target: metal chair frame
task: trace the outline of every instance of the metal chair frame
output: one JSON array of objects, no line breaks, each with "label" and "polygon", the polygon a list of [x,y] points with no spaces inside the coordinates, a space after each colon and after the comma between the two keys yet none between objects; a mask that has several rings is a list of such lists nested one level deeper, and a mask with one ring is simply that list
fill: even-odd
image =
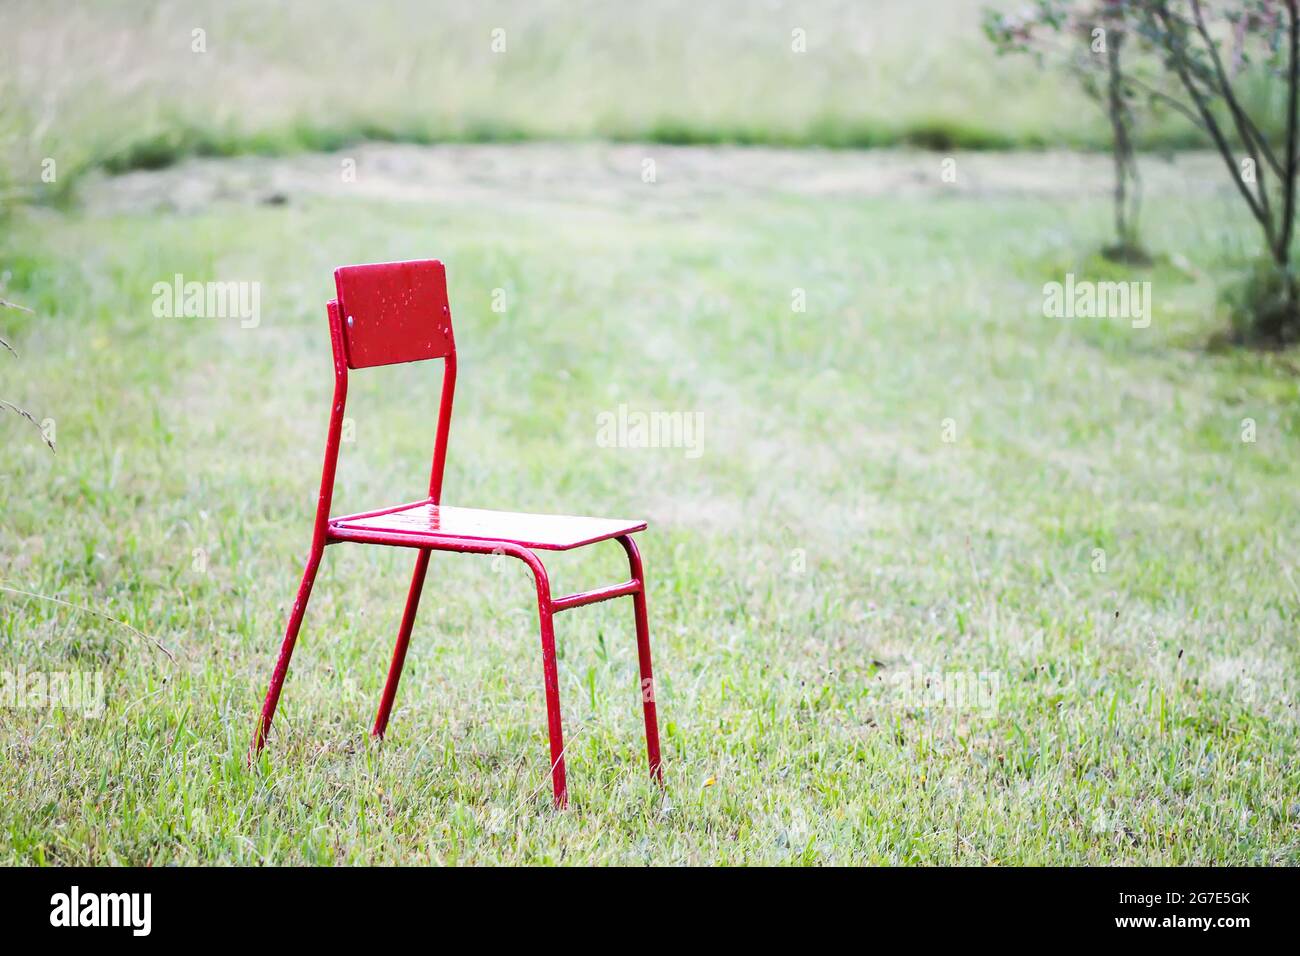
[{"label": "metal chair frame", "polygon": [[[323,554],[329,545],[346,542],[413,548],[418,553],[386,681],[371,733],[381,739],[387,728],[417,614],[431,551],[507,555],[523,561],[533,573],[536,585],[554,800],[558,808],[568,804],[553,618],[555,613],[628,595],[633,599],[646,743],[651,775],[663,784],[643,568],[640,553],[631,535],[647,527],[644,521],[493,512],[442,506],[441,496],[457,370],[444,266],[435,259],[341,267],[335,273],[337,297],[327,305],[335,375],[334,392],[310,551],[250,749],[250,760],[265,744]],[[348,370],[440,358],[445,362],[432,466],[426,499],[336,518],[330,515],[347,396]],[[552,597],[547,572],[536,550],[567,550],[612,538],[627,552],[629,580],[585,592]]]}]

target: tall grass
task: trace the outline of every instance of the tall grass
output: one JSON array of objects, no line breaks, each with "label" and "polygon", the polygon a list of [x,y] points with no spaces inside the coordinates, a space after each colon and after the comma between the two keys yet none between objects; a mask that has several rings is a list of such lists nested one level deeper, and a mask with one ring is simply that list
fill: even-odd
[{"label": "tall grass", "polygon": [[[978,0],[811,0],[805,3],[669,0],[640,4],[601,0],[454,3],[447,0],[396,0],[386,3],[290,0],[272,5],[242,0],[162,4],[125,0],[68,8],[36,0],[8,2],[0,35],[0,142],[10,192],[58,190],[91,165],[115,170],[165,165],[186,154],[283,153],[335,147],[363,138],[420,142],[593,137],[687,143],[752,143],[849,147],[908,144],[939,148],[1106,144],[1102,117],[1067,80],[1022,61],[997,59],[980,33]],[[1150,143],[1184,144],[1189,131],[1168,119],[1145,130]],[[60,179],[41,183],[40,162],[55,158]],[[796,29],[804,31],[807,52],[793,51]],[[204,52],[194,52],[195,30],[203,30]]]}]

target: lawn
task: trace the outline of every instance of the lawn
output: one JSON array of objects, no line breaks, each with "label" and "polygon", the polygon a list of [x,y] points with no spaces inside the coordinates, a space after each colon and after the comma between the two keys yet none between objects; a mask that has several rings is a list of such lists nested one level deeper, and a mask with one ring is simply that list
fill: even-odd
[{"label": "lawn", "polygon": [[[1300,863],[1299,677],[1300,389],[1292,357],[1212,349],[1214,286],[1252,246],[1236,197],[1151,166],[1148,243],[1165,255],[1149,272],[1120,274],[1091,255],[1108,237],[1104,158],[957,156],[958,184],[940,184],[938,155],[497,146],[370,151],[355,188],[325,188],[340,159],[215,161],[99,185],[83,208],[14,211],[0,240],[0,295],[36,310],[0,316],[19,357],[0,353],[0,394],[55,422],[57,455],[15,415],[0,419],[0,585],[69,601],[131,624],[167,650],[107,619],[41,599],[0,591],[0,659],[9,670],[103,672],[104,714],[0,708],[0,863]],[[446,261],[461,364],[444,499],[469,506],[648,517],[645,553],[667,786],[661,793],[645,772],[630,604],[599,604],[557,618],[571,809],[551,810],[535,605],[520,563],[435,554],[388,739],[368,740],[413,558],[408,551],[340,546],[327,552],[268,750],[250,770],[245,753],[307,549],[332,379],[324,310],[336,264],[429,256]],[[336,512],[418,498],[425,480],[439,380],[433,367],[408,366],[354,375]],[[1066,276],[1151,280],[1154,321],[1044,318],[1042,285]],[[260,282],[260,320],[154,318],[151,287],[175,276]],[[621,406],[700,415],[700,451],[603,447],[597,417]],[[614,544],[548,559],[557,593],[618,580],[622,553]],[[475,187],[447,189],[401,164],[425,161]],[[993,688],[991,700],[928,693],[926,683]],[[656,158],[657,182],[643,183],[641,157]]]}]

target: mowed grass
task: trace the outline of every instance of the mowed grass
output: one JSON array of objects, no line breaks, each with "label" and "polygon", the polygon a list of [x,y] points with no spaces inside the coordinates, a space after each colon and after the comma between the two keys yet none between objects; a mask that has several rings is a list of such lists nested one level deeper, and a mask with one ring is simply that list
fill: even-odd
[{"label": "mowed grass", "polygon": [[[632,186],[617,200],[406,202],[295,195],[283,206],[217,202],[185,214],[29,212],[9,221],[0,251],[5,296],[37,311],[2,316],[20,358],[2,354],[0,394],[56,421],[57,456],[13,415],[0,420],[0,584],[92,607],[158,638],[176,660],[112,622],[49,602],[0,592],[0,659],[7,670],[104,672],[107,702],[100,720],[50,710],[0,709],[0,860],[9,863],[1300,863],[1297,532],[1298,387],[1290,357],[1207,352],[1215,280],[1250,242],[1232,198],[1161,196],[1147,201],[1149,244],[1178,258],[1144,274],[1105,273],[1089,253],[1108,237],[1105,201],[963,195],[828,199],[730,190],[672,200],[629,169]],[[250,771],[244,756],[307,549],[332,379],[324,312],[336,264],[431,255],[446,260],[462,365],[445,499],[481,507],[641,516],[667,783],[662,793],[646,779],[630,605],[624,602],[566,612],[557,622],[572,808],[551,810],[540,660],[530,582],[520,563],[435,554],[388,741],[368,740],[413,558],[407,551],[341,546],[327,552],[266,756]],[[439,379],[433,366],[356,373],[336,512],[412,499],[423,490]],[[1152,280],[1155,319],[1145,330],[1119,320],[1043,319],[1041,285],[1066,274]],[[174,276],[261,282],[261,321],[153,318],[151,286]],[[701,414],[702,451],[600,447],[596,417],[619,407]],[[619,580],[622,554],[612,545],[548,559],[557,593]],[[997,681],[994,708],[903,692],[912,676]]]}]

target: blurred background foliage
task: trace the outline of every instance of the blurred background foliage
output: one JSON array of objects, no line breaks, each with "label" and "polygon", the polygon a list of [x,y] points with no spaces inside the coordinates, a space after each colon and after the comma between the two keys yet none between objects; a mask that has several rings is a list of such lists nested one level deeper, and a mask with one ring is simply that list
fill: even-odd
[{"label": "blurred background foliage", "polygon": [[[269,5],[248,0],[181,3],[111,0],[70,9],[40,0],[8,0],[0,11],[0,140],[7,198],[63,194],[85,169],[156,168],[190,155],[272,154],[336,148],[362,140],[417,142],[588,139],[854,147],[908,145],[937,148],[1107,147],[1106,119],[1066,77],[1042,72],[1030,61],[999,60],[980,30],[981,4],[975,0],[830,0],[624,3],[617,0],[541,0],[527,4],[404,0],[384,4],[295,0]],[[1168,114],[1144,123],[1137,136],[1142,148],[1179,148],[1203,142],[1182,118]],[[1264,101],[1276,94],[1268,82],[1247,80],[1248,96]],[[55,183],[39,183],[40,163],[51,156],[58,162]],[[193,52],[197,29],[208,52]]]}]

